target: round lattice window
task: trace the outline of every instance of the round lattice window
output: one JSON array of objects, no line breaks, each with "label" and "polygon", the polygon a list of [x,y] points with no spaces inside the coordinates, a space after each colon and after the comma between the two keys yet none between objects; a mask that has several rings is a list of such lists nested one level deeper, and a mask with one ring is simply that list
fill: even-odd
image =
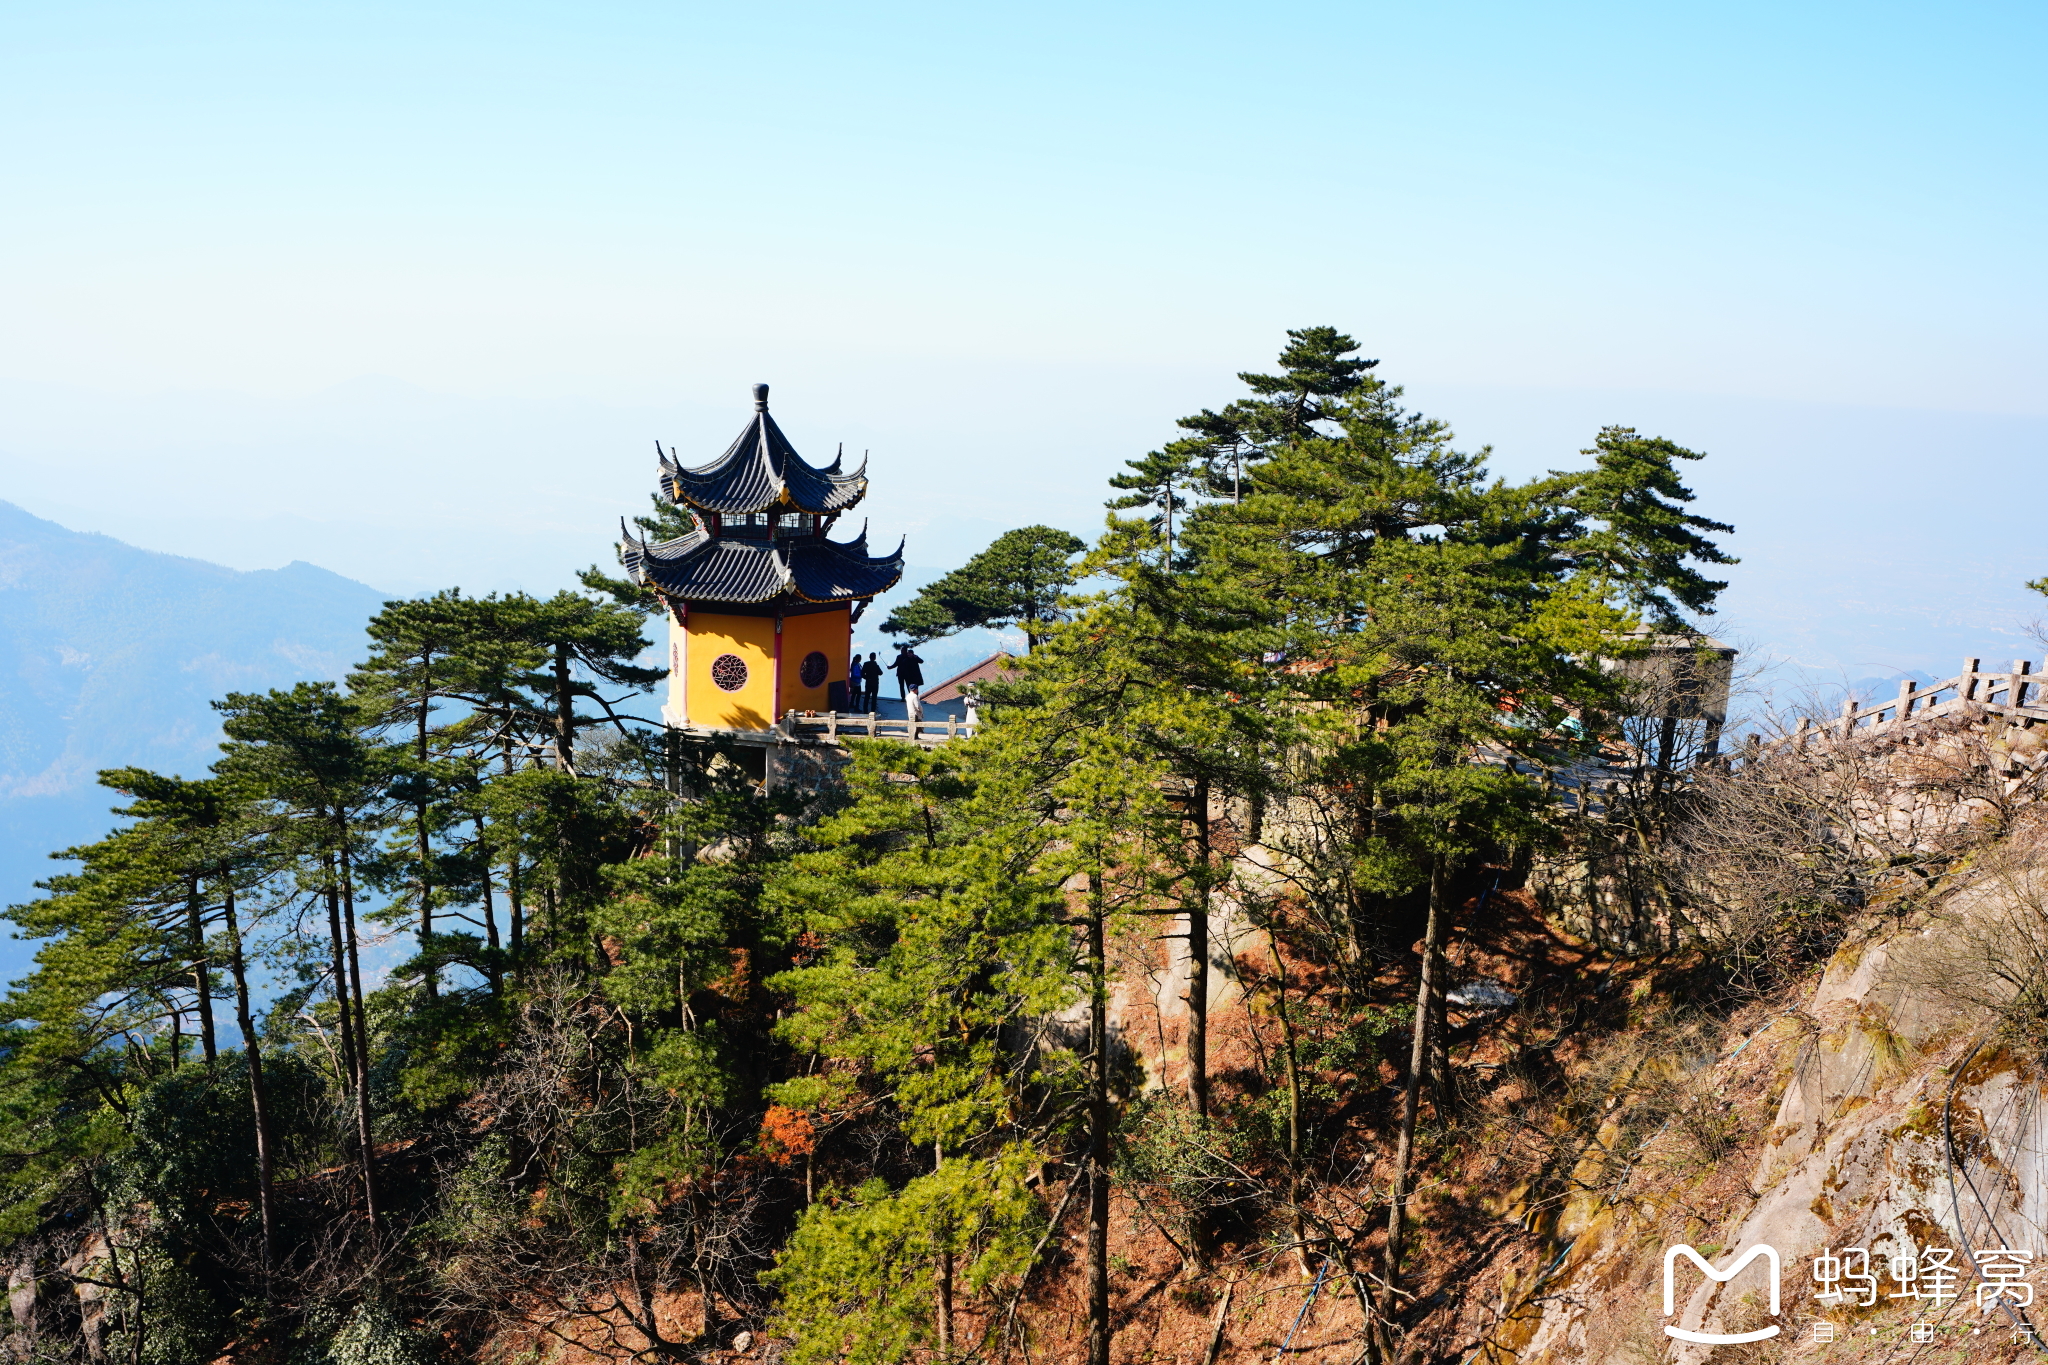
[{"label": "round lattice window", "polygon": [[800,681],[805,688],[817,688],[825,682],[829,669],[828,657],[822,652],[814,651],[807,654],[800,663],[798,675]]},{"label": "round lattice window", "polygon": [[710,669],[712,681],[721,689],[728,692],[737,692],[746,686],[749,674],[746,663],[736,655],[728,653],[717,657],[712,661]]}]

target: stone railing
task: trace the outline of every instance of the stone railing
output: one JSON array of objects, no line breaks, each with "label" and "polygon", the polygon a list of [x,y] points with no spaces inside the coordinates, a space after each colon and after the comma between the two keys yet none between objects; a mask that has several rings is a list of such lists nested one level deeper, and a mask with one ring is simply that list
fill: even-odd
[{"label": "stone railing", "polygon": [[897,739],[927,747],[972,735],[978,726],[978,719],[971,707],[966,717],[918,719],[884,717],[874,713],[810,712],[787,711],[777,728],[789,739],[836,744],[846,737]]},{"label": "stone railing", "polygon": [[2009,672],[1984,671],[1978,658],[1967,658],[1959,675],[1924,685],[1902,679],[1895,697],[1862,705],[1852,697],[1844,701],[1839,717],[1818,721],[1806,717],[1788,738],[1795,743],[1819,736],[1841,739],[1868,737],[1901,726],[1962,712],[2000,714],[2031,721],[2048,721],[2048,705],[2043,705],[2042,688],[2048,684],[2048,675],[2036,674],[2033,661],[2015,660]]}]

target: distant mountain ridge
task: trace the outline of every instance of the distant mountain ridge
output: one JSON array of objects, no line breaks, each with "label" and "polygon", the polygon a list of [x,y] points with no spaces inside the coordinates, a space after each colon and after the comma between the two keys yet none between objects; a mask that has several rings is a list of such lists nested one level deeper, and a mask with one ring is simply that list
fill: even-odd
[{"label": "distant mountain ridge", "polygon": [[[244,571],[131,546],[103,535],[74,531],[0,500],[0,904],[32,896],[32,882],[60,869],[46,855],[60,847],[99,837],[112,823],[107,809],[119,799],[95,785],[97,770],[130,762],[195,776],[216,756],[220,733],[210,701],[230,691],[262,690],[306,679],[339,678],[365,651],[364,627],[386,594],[300,561],[275,570]],[[0,948],[0,972],[15,967],[15,954]]]},{"label": "distant mountain ridge", "polygon": [[[34,882],[68,866],[51,862],[50,852],[100,837],[115,823],[108,810],[120,799],[96,785],[97,771],[134,763],[191,777],[217,757],[220,730],[210,702],[232,691],[264,690],[308,679],[338,679],[366,653],[365,625],[390,594],[300,560],[274,570],[243,571],[187,557],[137,548],[104,534],[75,531],[0,500],[0,906],[31,898]],[[921,647],[930,676],[942,677],[1010,643],[993,632],[976,631]],[[945,571],[912,566],[904,583],[869,614],[870,624],[886,614],[886,603]],[[0,938],[0,981],[27,961],[21,950]],[[868,629],[858,643],[888,660],[891,646]]]}]

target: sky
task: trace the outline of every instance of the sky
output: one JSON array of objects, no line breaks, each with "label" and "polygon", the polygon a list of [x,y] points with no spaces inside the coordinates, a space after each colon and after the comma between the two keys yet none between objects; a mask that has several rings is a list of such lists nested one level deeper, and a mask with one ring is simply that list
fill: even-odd
[{"label": "sky", "polygon": [[872,453],[874,535],[934,571],[1027,521],[1094,530],[1109,473],[1173,435],[1175,417],[1237,397],[1236,371],[1267,367],[1288,327],[1334,324],[1510,476],[1569,466],[1602,424],[1630,424],[1709,452],[1694,472],[1702,512],[1738,526],[1720,633],[1759,657],[1844,675],[1952,672],[1960,654],[2038,655],[2024,580],[2048,571],[2035,531],[2048,429],[2044,336],[2043,7],[2008,4],[1348,4],[720,5],[676,3],[0,4],[0,496],[70,526],[249,569],[305,559],[400,594],[449,585],[549,591],[608,550],[619,515],[644,509],[657,439],[709,460],[743,424],[758,380],[801,451]]}]

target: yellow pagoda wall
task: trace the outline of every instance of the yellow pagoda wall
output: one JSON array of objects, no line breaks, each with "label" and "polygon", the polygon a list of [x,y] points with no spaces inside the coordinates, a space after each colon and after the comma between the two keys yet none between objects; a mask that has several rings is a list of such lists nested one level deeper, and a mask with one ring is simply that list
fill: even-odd
[{"label": "yellow pagoda wall", "polygon": [[668,629],[668,674],[662,716],[664,723],[675,726],[687,725],[685,660],[687,643],[687,629],[671,612],[667,617]]},{"label": "yellow pagoda wall", "polygon": [[[773,725],[775,698],[775,621],[773,617],[723,615],[693,610],[681,628],[680,670],[671,670],[672,699],[680,675],[682,696],[674,708],[686,715],[689,725],[764,731]],[[725,653],[738,657],[748,670],[745,682],[737,691],[726,691],[713,681],[712,663]]]},{"label": "yellow pagoda wall", "polygon": [[[846,606],[834,610],[786,617],[783,622],[782,665],[782,710],[826,710],[828,703],[830,682],[846,680],[851,637],[851,612]],[[816,687],[806,688],[801,681],[801,663],[811,652],[822,652],[828,664],[824,679]]]}]

